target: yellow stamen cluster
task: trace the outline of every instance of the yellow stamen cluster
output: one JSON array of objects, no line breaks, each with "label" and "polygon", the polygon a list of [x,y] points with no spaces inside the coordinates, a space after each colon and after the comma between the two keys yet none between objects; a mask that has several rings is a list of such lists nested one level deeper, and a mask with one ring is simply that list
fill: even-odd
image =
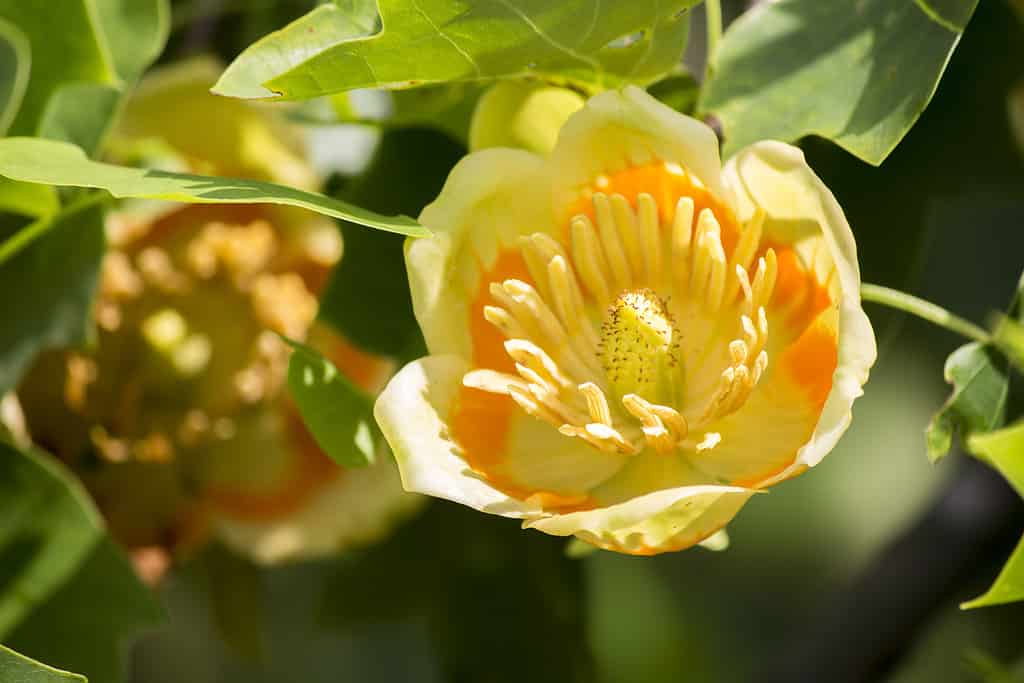
[{"label": "yellow stamen cluster", "polygon": [[[317,300],[298,274],[274,268],[282,248],[279,234],[267,221],[259,220],[242,225],[210,222],[156,243],[140,228],[120,236],[104,260],[100,292],[96,308],[98,325],[110,339],[101,341],[97,357],[68,353],[65,363],[64,402],[71,411],[96,420],[88,435],[98,455],[110,461],[161,461],[173,459],[178,449],[198,447],[204,442],[229,440],[235,432],[233,413],[242,405],[253,405],[279,396],[286,375],[288,348],[272,331],[303,340],[316,314]],[[179,393],[193,404],[196,383],[209,371],[215,371],[214,381],[230,381],[234,388],[232,400],[216,405],[200,405],[176,415],[172,398]],[[229,305],[237,312],[250,311],[247,318],[217,322],[217,317],[205,315],[210,306]],[[159,382],[162,398],[153,415],[146,406],[147,383]],[[135,375],[99,382],[112,362],[121,374],[124,363],[133,363]],[[123,405],[115,419],[92,413]],[[137,334],[138,342],[124,341]]]},{"label": "yellow stamen cluster", "polygon": [[[777,278],[776,254],[769,248],[753,263],[761,243],[763,216],[758,214],[744,227],[730,255],[723,246],[722,229],[714,212],[706,207],[697,216],[692,198],[680,197],[669,220],[661,221],[654,197],[641,192],[633,205],[622,195],[593,194],[593,218],[580,214],[571,219],[567,246],[540,232],[522,238],[521,249],[533,283],[513,279],[491,283],[490,292],[497,305],[484,307],[484,317],[504,334],[506,351],[515,363],[516,375],[487,370],[470,371],[463,380],[467,386],[510,396],[526,413],[552,424],[564,435],[581,439],[602,451],[636,455],[648,447],[664,455],[682,449],[696,452],[714,449],[721,441],[721,434],[710,430],[716,421],[741,408],[767,371],[768,318],[766,308]],[[689,391],[689,372],[698,373],[721,357],[726,365],[715,383]]]}]

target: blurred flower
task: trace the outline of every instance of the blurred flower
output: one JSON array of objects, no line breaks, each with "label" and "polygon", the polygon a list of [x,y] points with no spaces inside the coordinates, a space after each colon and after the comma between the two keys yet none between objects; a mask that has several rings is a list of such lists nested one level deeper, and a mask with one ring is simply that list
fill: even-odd
[{"label": "blurred flower", "polygon": [[386,388],[375,407],[378,420],[395,453],[406,489],[453,500],[483,511],[523,519],[524,526],[557,535],[572,535],[601,548],[639,555],[687,548],[724,527],[753,493],[801,473],[824,458],[845,431],[876,355],[873,331],[861,307],[855,242],[839,205],[793,146],[763,141],[742,150],[721,169],[716,136],[706,125],[672,111],[635,87],[596,96],[565,123],[548,158],[516,149],[488,149],[469,155],[454,169],[439,197],[419,217],[435,236],[409,242],[406,253],[415,310],[432,355],[404,367]]},{"label": "blurred flower", "polygon": [[[289,349],[276,333],[303,340],[323,352],[361,388],[376,394],[393,371],[393,362],[362,352],[314,321],[319,290],[341,255],[340,233],[333,222],[310,213],[279,207],[232,205],[178,205],[142,201],[128,204],[108,218],[108,245],[95,312],[99,339],[92,350],[45,353],[24,379],[18,391],[30,435],[72,467],[90,490],[116,538],[135,550],[138,568],[148,577],[162,574],[168,553],[187,551],[213,535],[258,561],[268,562],[326,553],[379,537],[416,499],[402,492],[393,460],[383,452],[374,466],[348,472],[320,452],[287,396],[285,382]],[[318,181],[306,163],[296,133],[261,107],[208,95],[220,69],[209,61],[193,61],[159,72],[141,85],[110,145],[121,157],[186,171],[245,176],[313,188]]]}]

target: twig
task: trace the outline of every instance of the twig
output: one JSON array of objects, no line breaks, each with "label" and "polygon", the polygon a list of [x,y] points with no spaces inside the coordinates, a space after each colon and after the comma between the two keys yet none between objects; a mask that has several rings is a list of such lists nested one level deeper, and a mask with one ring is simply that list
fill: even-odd
[{"label": "twig", "polygon": [[760,680],[768,682],[828,681],[832,683],[861,683],[880,680],[910,649],[933,615],[953,599],[968,598],[971,588],[984,589],[983,581],[992,569],[988,562],[1007,556],[1024,527],[1024,503],[999,474],[974,459],[964,458],[955,477],[919,521],[888,545],[854,581],[825,605],[824,609],[781,650],[781,656]]}]

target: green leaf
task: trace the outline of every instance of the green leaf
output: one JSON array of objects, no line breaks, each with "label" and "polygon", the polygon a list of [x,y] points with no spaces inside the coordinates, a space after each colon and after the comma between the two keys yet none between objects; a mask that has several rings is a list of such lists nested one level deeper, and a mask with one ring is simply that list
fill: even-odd
[{"label": "green leaf", "polygon": [[930,100],[978,0],[944,0],[833,2],[814,0],[781,0],[757,5],[729,27],[714,58],[712,76],[703,93],[699,110],[715,114],[723,123],[726,158],[747,144],[762,139],[797,140],[807,135],[818,135],[831,140],[861,159],[877,166],[884,160],[914,124]]},{"label": "green leaf", "polygon": [[31,659],[0,645],[0,680],[9,683],[69,683],[78,682],[85,683],[86,679],[82,676],[57,669]]},{"label": "green leaf", "polygon": [[11,135],[35,135],[38,131],[38,124],[50,98],[56,90],[65,84],[77,82],[119,86],[119,78],[100,32],[99,16],[94,3],[86,0],[55,0],[43,3],[20,0],[0,0],[0,17],[15,25],[24,33],[31,45],[31,77],[20,109],[11,128]]},{"label": "green leaf", "polygon": [[296,206],[370,227],[412,236],[422,236],[429,233],[412,219],[403,216],[386,217],[325,196],[267,182],[193,175],[118,166],[89,160],[81,149],[69,143],[33,138],[7,138],[0,141],[0,175],[16,180],[62,186],[87,187],[108,190],[114,197],[161,199],[193,203],[266,203]]},{"label": "green leaf", "polygon": [[375,427],[372,415],[372,400],[344,377],[331,362],[310,347],[288,340],[294,349],[290,357],[287,380],[291,395],[307,427],[321,449],[340,465],[347,467],[362,467],[373,463],[375,459]]},{"label": "green leaf", "polygon": [[[0,394],[12,388],[36,353],[45,348],[69,346],[86,341],[90,332],[90,309],[97,285],[105,245],[102,208],[94,201],[74,206],[54,217],[40,219],[24,230],[36,238],[7,259],[0,259],[0,318],[4,323],[0,328]],[[20,234],[0,246],[0,252],[11,253],[7,248],[10,242],[19,240]]]},{"label": "green leaf", "polygon": [[944,456],[951,447],[954,432],[958,430],[963,440],[975,433],[984,433],[997,428],[1004,422],[1008,391],[1008,380],[1006,364],[990,346],[975,342],[960,347],[948,357],[944,370],[945,380],[954,386],[952,394],[939,412],[934,416],[927,429],[926,438],[929,458],[934,462]]},{"label": "green leaf", "polygon": [[59,201],[55,189],[49,186],[30,183],[22,183],[0,178],[0,212],[8,212],[35,218],[46,216],[56,213],[59,209]]},{"label": "green leaf", "polygon": [[30,68],[31,52],[30,43],[24,33],[8,21],[0,19],[0,136],[4,135],[10,126],[20,106],[27,87]]},{"label": "green leaf", "polygon": [[158,56],[167,38],[169,27],[169,8],[167,0],[57,0],[47,3],[32,3],[19,0],[0,0],[0,16],[24,34],[30,47],[31,71],[23,103],[11,129],[13,135],[37,135],[74,142],[91,153],[95,151],[107,130],[123,93]]},{"label": "green leaf", "polygon": [[629,2],[602,2],[598,0],[480,0],[462,4],[441,0],[380,0],[381,30],[371,35],[365,12],[325,4],[298,21],[252,45],[229,66],[213,91],[222,95],[247,98],[307,99],[357,88],[400,88],[459,81],[528,76],[595,89],[653,82],[677,65],[685,48],[688,25],[686,10],[699,0],[633,0]]},{"label": "green leaf", "polygon": [[146,68],[152,64],[160,54],[167,39],[170,28],[170,10],[168,0],[95,0],[98,17],[114,67],[122,79],[129,82],[138,79]]},{"label": "green leaf", "polygon": [[57,463],[44,454],[22,452],[0,441],[0,640],[32,657],[84,673],[97,681],[111,682],[121,680],[121,640],[138,629],[155,623],[162,617],[162,609],[106,533],[98,513],[78,483]]},{"label": "green leaf", "polygon": [[[968,439],[968,449],[1000,472],[1019,494],[1024,498],[1024,422],[1018,422],[1013,425],[1000,430],[982,434],[971,435]],[[960,606],[965,609],[1008,603],[1024,599],[1024,539],[1022,539],[993,584],[986,593]]]}]

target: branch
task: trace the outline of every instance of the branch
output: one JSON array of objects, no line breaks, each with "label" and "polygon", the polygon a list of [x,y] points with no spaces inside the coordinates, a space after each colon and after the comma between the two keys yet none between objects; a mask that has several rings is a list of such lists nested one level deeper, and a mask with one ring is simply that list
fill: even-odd
[{"label": "branch", "polygon": [[967,598],[964,592],[990,575],[992,562],[1009,554],[1024,525],[1024,503],[999,474],[972,458],[964,458],[953,479],[930,508],[911,528],[891,542],[853,582],[830,600],[805,629],[800,629],[760,680],[773,682],[826,681],[833,683],[857,683],[878,680],[908,652],[935,613],[955,598]]}]

